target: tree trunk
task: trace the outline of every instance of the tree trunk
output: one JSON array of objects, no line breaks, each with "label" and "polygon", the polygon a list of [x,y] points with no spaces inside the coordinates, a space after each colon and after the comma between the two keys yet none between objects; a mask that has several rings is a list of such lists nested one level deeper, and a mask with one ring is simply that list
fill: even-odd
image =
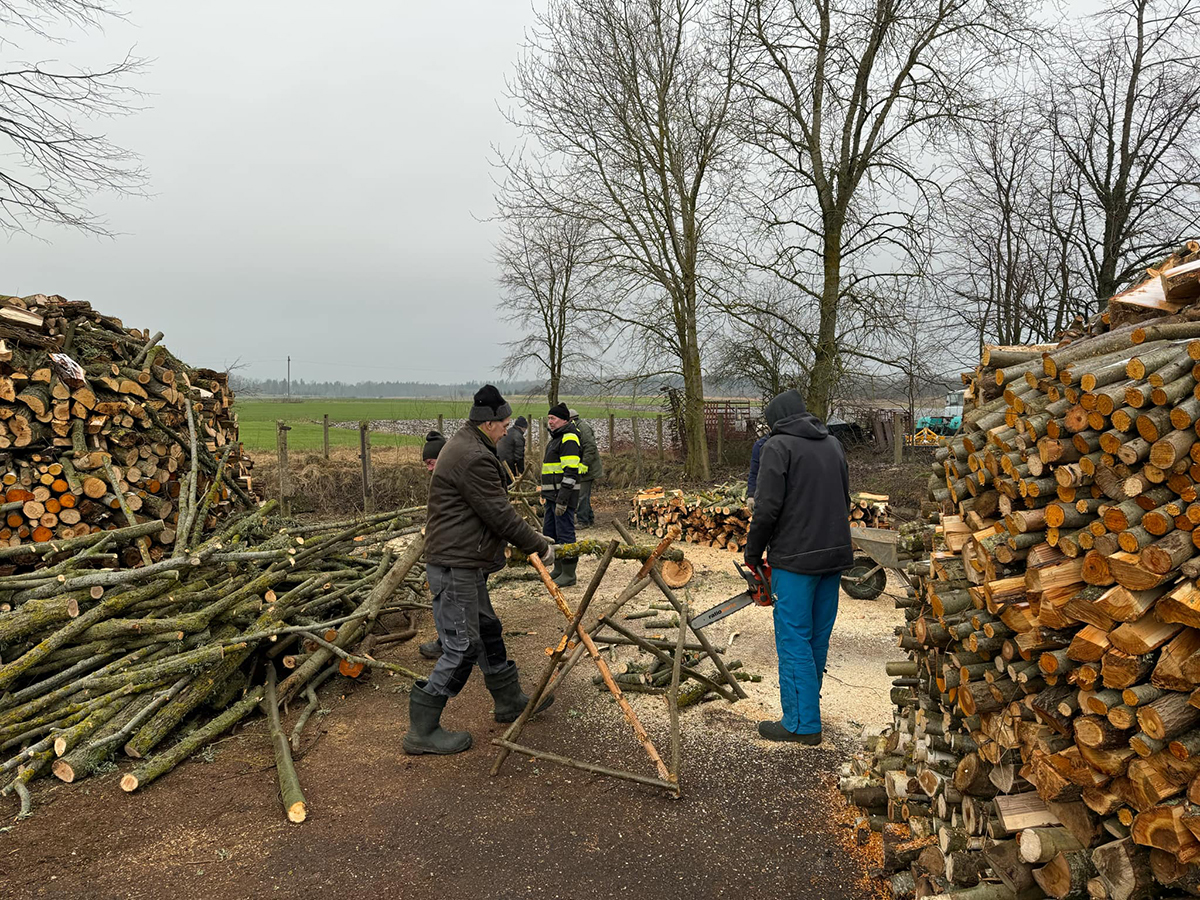
[{"label": "tree trunk", "polygon": [[820,304],[817,343],[806,403],[809,412],[823,420],[828,417],[829,405],[836,379],[838,362],[838,350],[836,340],[836,330],[840,292],[841,225],[827,221],[825,228],[824,251],[824,280]]},{"label": "tree trunk", "polygon": [[709,458],[705,426],[703,385],[701,364],[694,319],[689,323],[688,332],[693,341],[683,350],[682,369],[684,384],[683,412],[686,440],[686,453],[685,472],[688,477],[707,481],[710,477]]}]

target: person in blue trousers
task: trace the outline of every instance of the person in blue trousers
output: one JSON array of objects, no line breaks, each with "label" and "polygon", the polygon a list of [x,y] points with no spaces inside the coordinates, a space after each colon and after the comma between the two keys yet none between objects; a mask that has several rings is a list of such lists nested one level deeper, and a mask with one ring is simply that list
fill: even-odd
[{"label": "person in blue trousers", "polygon": [[758,473],[760,467],[761,451],[763,446],[769,438],[769,434],[758,438],[752,446],[750,466],[747,477],[747,505],[752,513],[754,509]]},{"label": "person in blue trousers", "polygon": [[838,605],[840,573],[854,565],[849,524],[849,478],[843,447],[822,421],[809,413],[800,394],[792,389],[774,398],[764,410],[771,434],[761,448],[755,493],[755,506],[744,554],[747,566],[760,567],[764,554],[772,569],[775,631],[783,720],[760,722],[757,730],[766,739],[815,745],[821,743],[820,692]]}]

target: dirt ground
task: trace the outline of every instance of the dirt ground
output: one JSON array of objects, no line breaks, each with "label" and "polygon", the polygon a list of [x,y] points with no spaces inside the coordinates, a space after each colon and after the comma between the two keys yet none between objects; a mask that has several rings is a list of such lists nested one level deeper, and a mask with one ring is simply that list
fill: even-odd
[{"label": "dirt ground", "polygon": [[[498,778],[487,777],[495,749],[487,743],[504,729],[490,719],[491,700],[477,675],[447,710],[446,725],[473,732],[473,750],[450,758],[405,757],[399,744],[407,723],[407,681],[375,673],[356,686],[339,679],[322,689],[323,714],[310,724],[296,765],[309,802],[309,821],[290,826],[280,808],[264,723],[257,718],[135,797],[121,793],[116,771],[70,787],[49,779],[34,783],[35,816],[0,833],[0,898],[236,900],[331,890],[329,896],[524,898],[591,898],[602,894],[700,898],[781,897],[832,900],[881,896],[882,885],[868,877],[875,848],[858,846],[833,774],[863,724],[882,724],[890,714],[882,659],[895,657],[893,626],[900,620],[890,601],[860,602],[842,595],[823,701],[827,740],[817,749],[768,744],[754,732],[759,718],[779,716],[770,612],[749,607],[708,630],[718,647],[734,639],[727,658],[738,658],[763,681],[744,684],[751,699],[732,705],[717,700],[683,712],[683,799],[668,799],[656,790],[514,756]],[[653,773],[611,699],[591,684],[592,667],[585,661],[568,680],[551,708],[526,729],[523,742],[611,766]],[[511,581],[497,585],[493,597],[508,630],[509,651],[532,682],[562,630],[561,616],[535,583]],[[693,609],[699,611],[741,590],[730,553],[682,544],[697,570],[690,592]],[[661,696],[629,695],[651,736],[665,753],[668,716]],[[636,571],[636,562],[614,562],[599,598],[615,595]],[[387,657],[419,670],[428,670],[413,641],[393,648]],[[568,599],[577,599],[596,563],[586,559]],[[613,654],[619,667],[636,652],[624,647]],[[647,591],[629,609],[662,600]],[[433,636],[428,616],[417,641]],[[586,535],[605,538],[611,531],[602,525]]]}]

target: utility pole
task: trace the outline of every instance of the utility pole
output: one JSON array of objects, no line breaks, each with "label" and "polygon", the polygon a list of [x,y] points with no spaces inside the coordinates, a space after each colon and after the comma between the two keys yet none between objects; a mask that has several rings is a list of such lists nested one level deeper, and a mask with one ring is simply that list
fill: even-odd
[{"label": "utility pole", "polygon": [[290,354],[287,358],[287,399],[290,400]]}]

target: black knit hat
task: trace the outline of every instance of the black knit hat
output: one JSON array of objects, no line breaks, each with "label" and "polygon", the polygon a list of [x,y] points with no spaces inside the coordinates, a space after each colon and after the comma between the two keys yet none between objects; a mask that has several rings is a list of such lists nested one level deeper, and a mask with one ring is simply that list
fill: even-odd
[{"label": "black knit hat", "polygon": [[528,422],[524,416],[518,416],[515,420],[514,425],[519,428],[524,429],[528,427]]},{"label": "black knit hat", "polygon": [[426,436],[426,441],[423,448],[422,455],[422,460],[429,460],[436,459],[439,455],[446,442],[446,438],[441,433],[436,430],[430,430]]},{"label": "black knit hat", "polygon": [[549,408],[548,415],[553,416],[565,420],[570,420],[570,413],[566,404],[561,402]]},{"label": "black knit hat", "polygon": [[473,405],[469,415],[469,421],[473,423],[481,423],[495,421],[502,421],[512,416],[511,407],[495,386],[488,384],[475,393]]}]

